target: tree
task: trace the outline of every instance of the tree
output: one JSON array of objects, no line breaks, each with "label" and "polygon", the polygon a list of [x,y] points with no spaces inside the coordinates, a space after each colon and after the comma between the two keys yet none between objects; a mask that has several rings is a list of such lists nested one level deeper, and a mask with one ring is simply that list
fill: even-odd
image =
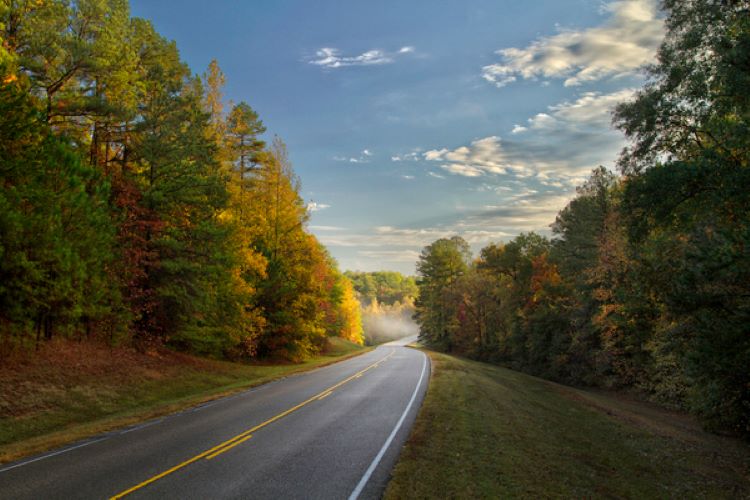
[{"label": "tree", "polygon": [[666,12],[666,36],[659,49],[657,63],[649,67],[649,83],[637,92],[634,100],[618,105],[613,122],[633,141],[620,157],[620,166],[624,173],[636,173],[655,164],[661,157],[687,159],[696,158],[706,151],[719,156],[722,162],[746,166],[750,145],[748,130],[750,125],[750,72],[747,55],[750,50],[750,2],[746,0],[664,0],[663,7]]},{"label": "tree", "polygon": [[28,93],[28,82],[23,78],[0,85],[0,113],[3,117],[0,134],[0,178],[3,187],[0,193],[0,314],[5,340],[12,346],[15,340],[23,344],[29,336],[31,323],[38,343],[41,336],[49,340],[56,332],[68,334],[84,323],[87,334],[91,321],[103,320],[111,311],[108,306],[118,299],[118,290],[110,285],[106,269],[112,263],[114,234],[107,203],[109,186],[99,174],[80,160],[67,142],[54,136],[48,126],[39,119],[41,113]]},{"label": "tree", "polygon": [[460,237],[455,236],[449,239],[445,238],[437,240],[423,250],[417,263],[419,297],[416,303],[416,311],[415,318],[420,327],[420,341],[425,343],[437,349],[450,352],[452,345],[450,333],[450,326],[455,317],[455,303],[449,300],[448,292],[456,286],[458,279],[467,272],[471,258],[471,252],[468,243]]},{"label": "tree", "polygon": [[259,137],[266,130],[256,112],[246,103],[241,102],[232,108],[227,119],[226,131],[227,131],[226,143],[234,169],[239,178],[239,184],[242,191],[246,190],[245,182],[253,168],[259,163],[265,144]]},{"label": "tree", "polygon": [[621,169],[630,176],[625,185],[622,204],[631,246],[643,284],[662,310],[653,343],[656,360],[673,358],[690,395],[689,405],[711,427],[750,435],[750,384],[745,367],[750,363],[750,350],[746,333],[748,302],[747,278],[750,212],[744,187],[750,158],[750,101],[747,94],[750,87],[750,3],[746,0],[713,1],[709,0],[680,1],[666,0],[666,37],[659,51],[658,63],[650,69],[651,80],[635,99],[616,108],[615,122],[633,142],[620,158]]}]

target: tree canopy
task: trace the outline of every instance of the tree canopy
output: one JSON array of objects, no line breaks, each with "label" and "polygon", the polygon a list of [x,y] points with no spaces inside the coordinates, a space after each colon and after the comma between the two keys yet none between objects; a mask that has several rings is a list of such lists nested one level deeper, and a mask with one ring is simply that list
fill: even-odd
[{"label": "tree canopy", "polygon": [[143,350],[161,344],[213,356],[236,357],[273,356],[299,360],[321,351],[330,335],[362,343],[362,330],[352,287],[333,260],[306,227],[308,213],[284,143],[276,137],[269,146],[262,137],[266,130],[258,114],[245,101],[224,110],[223,91],[225,76],[214,59],[201,79],[182,61],[176,45],[162,37],[148,21],[130,16],[127,0],[11,1],[0,3],[0,161],[0,334],[3,349],[24,348],[54,336],[100,338],[112,343],[129,343]]}]

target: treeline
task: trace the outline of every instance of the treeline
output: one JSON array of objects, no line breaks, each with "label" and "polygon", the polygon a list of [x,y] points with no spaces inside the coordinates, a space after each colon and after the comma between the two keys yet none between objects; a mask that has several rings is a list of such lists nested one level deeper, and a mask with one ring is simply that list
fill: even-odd
[{"label": "treeline", "polygon": [[398,272],[392,271],[377,271],[373,272],[345,271],[345,276],[351,281],[360,301],[365,306],[376,302],[380,304],[392,305],[396,303],[405,304],[413,304],[418,292],[416,280],[413,276],[405,276]]},{"label": "treeline", "polygon": [[552,239],[526,233],[505,244],[489,244],[474,261],[466,243],[458,237],[438,240],[424,249],[418,263],[420,293],[416,311],[423,341],[436,348],[501,363],[562,382],[638,390],[664,402],[690,409],[712,430],[750,436],[750,137],[750,4],[746,1],[673,1],[665,1],[667,34],[647,84],[631,101],[617,106],[614,123],[632,140],[618,162],[623,173],[620,177],[598,168],[552,224]]},{"label": "treeline", "polygon": [[266,131],[257,114],[244,102],[223,110],[222,88],[225,77],[214,60],[202,78],[192,74],[173,43],[160,36],[148,21],[130,17],[127,0],[23,0],[0,3],[0,314],[0,341],[4,350],[27,346],[55,337],[100,337],[112,343],[130,343],[144,349],[158,343],[203,354],[232,357],[277,356],[297,360],[318,352],[332,335],[362,343],[359,309],[351,285],[321,244],[306,229],[308,212],[283,142],[277,138],[268,146],[260,137]]},{"label": "treeline", "polygon": [[418,291],[415,278],[411,276],[405,276],[400,273],[391,271],[363,272],[346,271],[345,275],[352,283],[362,308],[362,321],[365,341],[369,346],[417,334],[419,329],[412,319],[415,311],[414,304]]}]

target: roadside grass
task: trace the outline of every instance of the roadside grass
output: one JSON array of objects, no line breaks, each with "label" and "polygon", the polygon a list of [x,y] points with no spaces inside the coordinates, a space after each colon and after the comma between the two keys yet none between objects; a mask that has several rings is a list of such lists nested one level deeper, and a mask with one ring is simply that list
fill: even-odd
[{"label": "roadside grass", "polygon": [[327,350],[319,356],[298,364],[247,364],[205,359],[165,350],[144,355],[128,349],[65,341],[53,342],[31,356],[23,356],[4,361],[0,367],[0,464],[100,433],[171,413],[292,374],[313,369],[363,353],[371,349],[334,337]]},{"label": "roadside grass", "polygon": [[574,389],[496,366],[430,352],[433,373],[424,403],[386,491],[385,499],[416,498],[686,498],[750,498],[750,446],[740,441],[706,433],[688,416],[613,394]]}]

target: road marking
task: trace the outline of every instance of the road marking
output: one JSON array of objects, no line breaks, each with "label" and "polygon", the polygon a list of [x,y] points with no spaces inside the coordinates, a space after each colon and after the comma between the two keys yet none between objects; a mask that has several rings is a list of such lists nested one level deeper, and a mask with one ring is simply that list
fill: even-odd
[{"label": "road marking", "polygon": [[424,377],[427,361],[427,357],[423,352],[423,364],[420,376],[410,400],[400,418],[382,447],[364,474],[355,488],[349,496],[349,500],[356,500],[359,496],[390,445],[405,419],[415,400]]},{"label": "road marking", "polygon": [[120,431],[119,434],[121,435],[129,433],[135,431],[150,427],[154,425],[158,424],[164,421],[164,420],[165,419],[161,418],[156,420],[139,425]]},{"label": "road marking", "polygon": [[205,457],[206,460],[210,460],[236,446],[250,439],[253,435],[248,435],[243,438],[238,440],[231,444],[225,447],[220,449],[209,455]]},{"label": "road marking", "polygon": [[390,353],[374,363],[345,379],[324,390],[302,402],[251,428],[175,466],[138,484],[111,497],[111,500],[116,500],[124,497],[189,465],[203,458],[210,459],[249,439],[251,434],[264,427],[286,416],[329,393],[379,365],[382,362],[388,359],[396,352],[393,348]]},{"label": "road marking", "polygon": [[29,460],[7,467],[0,469],[0,473],[8,471],[35,462],[58,455],[80,448],[105,440],[109,438],[109,435],[101,438],[94,440],[82,443],[78,445],[51,453]]},{"label": "road marking", "polygon": [[316,399],[321,400],[327,397],[332,394],[332,391],[329,391],[327,392],[321,396]]}]

